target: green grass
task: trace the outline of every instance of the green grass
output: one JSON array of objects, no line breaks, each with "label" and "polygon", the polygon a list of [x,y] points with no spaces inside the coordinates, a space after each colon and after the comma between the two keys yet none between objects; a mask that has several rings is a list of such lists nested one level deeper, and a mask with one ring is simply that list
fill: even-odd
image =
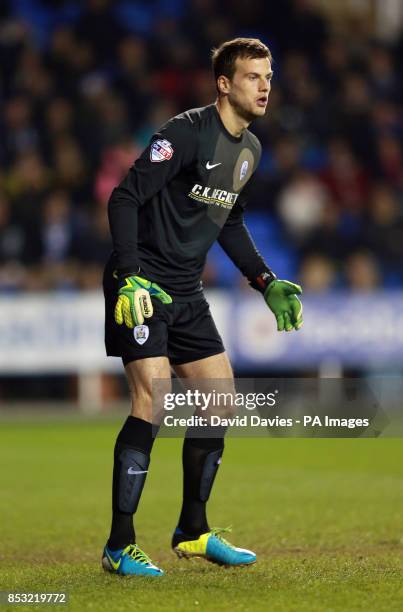
[{"label": "green grass", "polygon": [[[3,540],[0,555],[0,590],[47,592],[68,591],[70,596],[69,610],[193,610],[355,611],[403,610],[403,462],[402,441],[398,439],[311,440],[307,439],[229,439],[209,509],[210,522],[215,526],[233,525],[233,534],[228,538],[236,544],[257,551],[259,563],[248,568],[230,569],[220,568],[199,560],[179,561],[170,551],[170,537],[178,515],[181,489],[180,440],[162,439],[155,444],[150,473],[136,520],[138,542],[167,573],[162,579],[131,579],[107,575],[100,569],[100,554],[108,533],[110,518],[110,488],[112,447],[121,420],[62,419],[52,422],[39,420],[35,423],[31,416],[30,421],[3,421],[0,425],[1,486],[0,521]],[[19,609],[40,609],[40,606],[19,606]]]}]

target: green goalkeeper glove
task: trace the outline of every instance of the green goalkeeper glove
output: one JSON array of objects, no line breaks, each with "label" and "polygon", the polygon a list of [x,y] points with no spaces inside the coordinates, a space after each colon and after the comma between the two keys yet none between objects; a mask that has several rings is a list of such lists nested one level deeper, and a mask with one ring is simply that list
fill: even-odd
[{"label": "green goalkeeper glove", "polygon": [[118,293],[118,300],[115,307],[114,317],[117,324],[122,325],[123,321],[127,327],[132,329],[136,326],[144,323],[144,319],[152,317],[153,313],[153,307],[151,297],[157,298],[164,304],[168,304],[172,303],[172,298],[155,283],[136,275],[126,275],[120,278],[121,283]]},{"label": "green goalkeeper glove", "polygon": [[289,281],[285,280],[278,280],[276,279],[271,281],[265,290],[263,295],[266,303],[272,311],[276,318],[278,331],[287,331],[298,330],[303,325],[302,312],[303,308],[301,302],[297,296],[302,294],[302,290],[300,286]]}]

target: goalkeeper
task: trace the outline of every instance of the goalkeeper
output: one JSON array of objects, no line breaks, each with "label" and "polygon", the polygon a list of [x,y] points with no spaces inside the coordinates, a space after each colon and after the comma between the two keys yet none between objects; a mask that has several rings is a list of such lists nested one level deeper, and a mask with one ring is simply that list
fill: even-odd
[{"label": "goalkeeper", "polygon": [[[187,111],[171,119],[152,137],[149,145],[111,196],[108,210],[114,250],[105,268],[104,283],[106,313],[105,340],[107,355],[122,357],[131,393],[131,412],[117,437],[114,453],[111,532],[103,553],[103,568],[116,574],[162,576],[162,572],[137,545],[133,521],[148,471],[153,443],[152,378],[171,380],[171,366],[179,378],[218,379],[233,380],[233,373],[221,339],[211,315],[200,280],[207,252],[216,240],[254,288],[259,291],[276,318],[278,332],[298,330],[302,324],[301,287],[286,280],[278,280],[256,249],[243,220],[250,182],[261,157],[261,144],[247,128],[252,120],[265,115],[272,78],[270,50],[260,40],[240,38],[224,43],[213,52],[213,68],[217,91],[217,101],[205,107]],[[207,520],[206,506],[224,449],[224,432],[213,428],[200,438],[194,430],[187,430],[183,446],[183,502],[171,545],[179,556],[197,556],[224,565],[246,565],[256,561],[254,552],[233,546]]]}]

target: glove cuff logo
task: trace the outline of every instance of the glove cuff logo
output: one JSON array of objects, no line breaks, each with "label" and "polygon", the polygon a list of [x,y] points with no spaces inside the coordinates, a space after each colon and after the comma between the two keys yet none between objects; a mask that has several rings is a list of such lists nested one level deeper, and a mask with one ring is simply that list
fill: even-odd
[{"label": "glove cuff logo", "polygon": [[134,328],[133,332],[134,338],[137,343],[141,345],[145,343],[147,340],[149,336],[149,327],[146,325],[138,325]]}]

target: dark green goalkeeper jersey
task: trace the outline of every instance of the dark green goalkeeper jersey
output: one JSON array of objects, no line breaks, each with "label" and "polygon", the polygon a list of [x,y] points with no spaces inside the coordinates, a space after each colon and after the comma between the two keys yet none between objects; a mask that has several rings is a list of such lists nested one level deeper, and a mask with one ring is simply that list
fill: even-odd
[{"label": "dark green goalkeeper jersey", "polygon": [[243,214],[247,198],[247,185],[259,162],[262,148],[256,136],[246,129],[240,137],[234,137],[224,127],[216,106],[212,105],[187,111],[171,119],[152,137],[149,145],[136,161],[123,181],[112,193],[108,209],[114,251],[112,255],[119,273],[137,273],[139,267],[142,276],[159,284],[178,301],[187,301],[198,298],[202,289],[200,279],[208,250],[216,239],[245,276],[254,284],[254,279],[269,269],[257,251],[244,223]]}]

